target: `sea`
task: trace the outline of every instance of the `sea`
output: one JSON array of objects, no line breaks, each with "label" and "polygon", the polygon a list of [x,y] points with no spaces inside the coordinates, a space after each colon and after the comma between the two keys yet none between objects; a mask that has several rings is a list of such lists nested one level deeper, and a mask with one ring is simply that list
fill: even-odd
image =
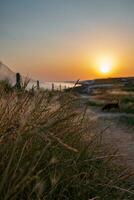
[{"label": "sea", "polygon": [[[54,89],[55,90],[62,90],[74,87],[75,83],[76,82],[72,83],[74,82],[59,82],[55,81],[57,82],[40,82],[40,88],[42,88],[46,90],[52,90],[52,86]],[[30,83],[28,85],[28,89],[32,89],[30,88],[34,87],[36,88],[37,84],[36,81],[30,81]]]}]

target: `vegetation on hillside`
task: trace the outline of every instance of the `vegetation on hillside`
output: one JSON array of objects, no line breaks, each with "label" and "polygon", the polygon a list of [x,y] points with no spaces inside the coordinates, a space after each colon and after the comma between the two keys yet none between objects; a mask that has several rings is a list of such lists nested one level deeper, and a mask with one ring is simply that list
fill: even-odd
[{"label": "vegetation on hillside", "polygon": [[4,92],[4,93],[8,93],[12,91],[12,86],[9,81],[10,80],[1,80],[0,83],[0,90]]},{"label": "vegetation on hillside", "polygon": [[[19,199],[40,200],[82,200],[96,199],[111,200],[116,199],[120,200],[125,199],[134,199],[134,178],[132,173],[115,162],[117,157],[115,151],[106,148],[102,142],[102,130],[96,135],[92,136],[92,127],[90,121],[84,117],[84,113],[77,112],[74,106],[74,97],[71,93],[67,94],[66,93],[36,92],[32,96],[30,92],[21,91],[20,93],[14,91],[5,95],[1,89],[0,102],[0,175],[0,200],[15,200]],[[89,139],[85,141],[85,136]]]}]

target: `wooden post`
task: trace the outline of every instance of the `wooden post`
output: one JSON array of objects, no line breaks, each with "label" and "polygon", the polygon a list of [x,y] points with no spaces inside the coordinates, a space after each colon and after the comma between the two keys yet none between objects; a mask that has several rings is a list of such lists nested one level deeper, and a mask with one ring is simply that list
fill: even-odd
[{"label": "wooden post", "polygon": [[60,93],[61,91],[61,83],[59,87]]},{"label": "wooden post", "polygon": [[54,91],[54,83],[52,83],[52,91]]},{"label": "wooden post", "polygon": [[21,75],[18,73],[16,73],[16,87],[17,89],[21,89]]},{"label": "wooden post", "polygon": [[40,83],[38,79],[37,81],[37,90],[41,89],[40,88]]},{"label": "wooden post", "polygon": [[34,84],[31,89],[31,95],[34,96]]}]

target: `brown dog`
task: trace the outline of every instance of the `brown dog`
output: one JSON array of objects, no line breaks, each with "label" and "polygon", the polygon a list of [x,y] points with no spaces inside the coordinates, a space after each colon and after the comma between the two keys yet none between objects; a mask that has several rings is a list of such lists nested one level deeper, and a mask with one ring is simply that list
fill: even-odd
[{"label": "brown dog", "polygon": [[102,111],[110,111],[111,109],[115,109],[119,111],[120,111],[120,105],[119,101],[115,103],[108,103],[103,106]]}]

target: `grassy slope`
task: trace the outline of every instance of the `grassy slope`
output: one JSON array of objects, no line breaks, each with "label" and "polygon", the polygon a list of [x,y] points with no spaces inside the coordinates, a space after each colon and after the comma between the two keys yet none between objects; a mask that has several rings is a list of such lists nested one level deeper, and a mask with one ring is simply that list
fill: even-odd
[{"label": "grassy slope", "polygon": [[96,199],[111,200],[134,199],[134,187],[132,177],[128,170],[124,170],[113,162],[115,155],[111,150],[105,149],[101,141],[101,135],[95,136],[88,142],[84,142],[83,135],[85,134],[90,136],[90,131],[89,122],[85,119],[83,119],[83,114],[78,114],[74,108],[74,98],[72,95],[60,94],[60,104],[53,94],[41,92],[35,95],[34,97],[27,93],[20,94],[19,96],[14,93],[5,95],[1,94],[0,105],[0,155],[1,159],[0,164],[0,199],[3,200],[30,199],[61,200],[65,199],[72,200],[81,200]]}]

